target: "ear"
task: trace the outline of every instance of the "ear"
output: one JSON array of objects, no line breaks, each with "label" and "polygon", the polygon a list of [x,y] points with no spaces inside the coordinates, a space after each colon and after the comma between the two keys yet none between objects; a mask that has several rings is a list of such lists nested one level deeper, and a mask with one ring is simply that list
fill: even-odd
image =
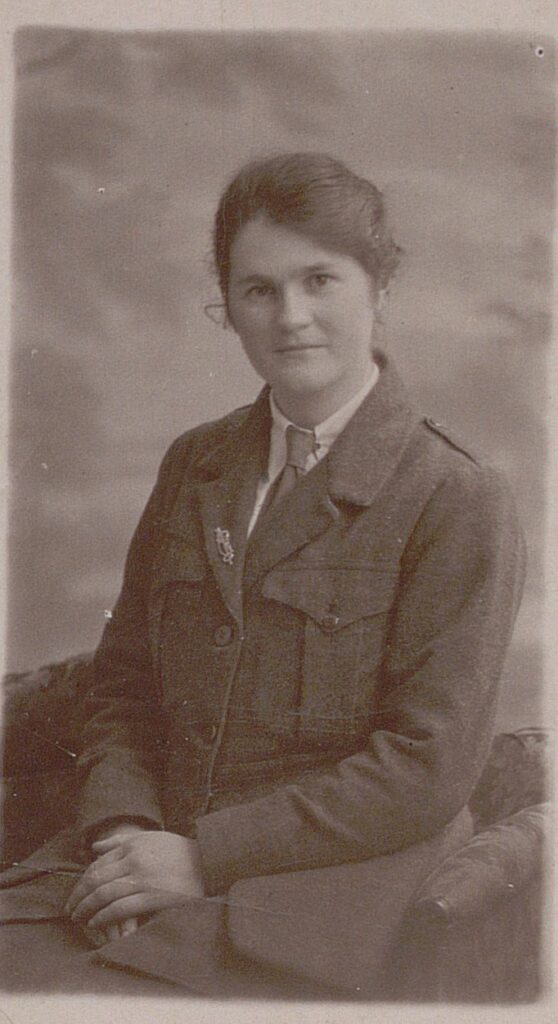
[{"label": "ear", "polygon": [[209,303],[204,306],[204,313],[211,321],[226,330],[230,324],[230,323],[226,307],[224,303]]}]

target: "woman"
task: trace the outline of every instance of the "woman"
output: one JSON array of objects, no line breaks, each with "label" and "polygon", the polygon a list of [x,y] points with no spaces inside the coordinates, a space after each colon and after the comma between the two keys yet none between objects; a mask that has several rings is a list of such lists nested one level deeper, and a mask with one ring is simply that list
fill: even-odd
[{"label": "woman", "polygon": [[[80,763],[83,779],[78,832],[88,866],[68,895],[66,913],[94,936],[105,959],[196,987],[196,969],[183,963],[197,944],[210,961],[217,936],[206,923],[219,917],[219,940],[250,959],[354,990],[382,972],[390,940],[416,885],[469,832],[466,805],[489,751],[501,667],[519,600],[523,574],[523,543],[507,488],[498,474],[415,409],[389,359],[373,348],[376,319],[398,261],[378,189],[331,158],[317,154],[290,154],[249,165],[229,184],[215,219],[215,259],[228,322],[266,386],[254,405],[189,431],[171,446],[130,548],[122,591],[95,658],[95,683]],[[324,929],[340,930],[337,943],[324,942]]]}]

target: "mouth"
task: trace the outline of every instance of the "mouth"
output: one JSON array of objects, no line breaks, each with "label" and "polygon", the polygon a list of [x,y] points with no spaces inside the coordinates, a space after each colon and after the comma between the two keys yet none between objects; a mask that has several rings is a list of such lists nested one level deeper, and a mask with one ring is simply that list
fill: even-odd
[{"label": "mouth", "polygon": [[313,344],[288,345],[277,347],[274,351],[279,354],[294,354],[311,350],[322,349],[326,347],[325,345],[318,343]]}]

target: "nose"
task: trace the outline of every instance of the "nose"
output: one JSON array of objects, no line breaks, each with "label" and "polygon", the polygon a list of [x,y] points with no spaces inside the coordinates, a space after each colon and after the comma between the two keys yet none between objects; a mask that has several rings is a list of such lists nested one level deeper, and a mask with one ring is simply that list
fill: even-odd
[{"label": "nose", "polygon": [[284,331],[292,331],[304,327],[311,321],[312,317],[309,298],[300,288],[290,287],[285,289],[280,293],[277,309],[277,323]]}]

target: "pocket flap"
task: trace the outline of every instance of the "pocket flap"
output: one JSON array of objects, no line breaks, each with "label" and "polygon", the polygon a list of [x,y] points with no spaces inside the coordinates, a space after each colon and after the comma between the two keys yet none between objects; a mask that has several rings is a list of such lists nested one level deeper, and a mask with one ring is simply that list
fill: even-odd
[{"label": "pocket flap", "polygon": [[327,632],[333,632],[361,618],[377,614],[387,610],[393,602],[399,576],[391,569],[306,567],[297,569],[276,569],[265,578],[262,588],[264,596],[296,608],[312,618]]}]

